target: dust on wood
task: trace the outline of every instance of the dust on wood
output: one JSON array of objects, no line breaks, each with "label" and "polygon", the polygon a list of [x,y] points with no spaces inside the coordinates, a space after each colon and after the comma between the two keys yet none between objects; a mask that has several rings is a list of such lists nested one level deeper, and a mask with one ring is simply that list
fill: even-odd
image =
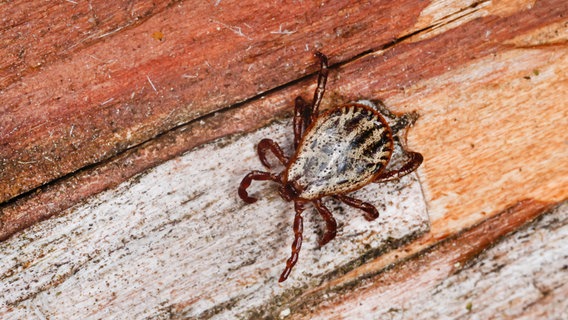
[{"label": "dust on wood", "polygon": [[[387,318],[410,319],[459,318],[472,316],[484,318],[536,318],[561,319],[566,317],[568,310],[565,296],[568,258],[566,254],[568,247],[568,201],[552,208],[545,204],[532,201],[524,201],[423,253],[415,259],[403,262],[391,270],[368,279],[357,287],[337,288],[321,297],[324,301],[318,301],[318,295],[307,296],[298,300],[297,309],[291,311],[291,319],[328,319],[336,314],[346,318],[367,319]],[[492,243],[489,247],[482,245],[484,241]],[[548,208],[547,214],[540,214]]]},{"label": "dust on wood", "polygon": [[[258,131],[221,144],[209,144],[150,170],[113,190],[99,194],[83,205],[64,211],[61,216],[39,223],[1,243],[0,274],[4,274],[0,287],[3,295],[0,312],[4,317],[22,315],[33,311],[46,317],[78,317],[88,314],[92,317],[123,315],[126,308],[129,317],[152,317],[170,315],[200,318],[214,310],[216,317],[227,318],[240,317],[277,300],[318,284],[325,278],[346,272],[386,251],[410,241],[428,230],[429,220],[421,189],[416,177],[413,173],[397,182],[370,185],[353,195],[378,207],[381,217],[369,223],[360,211],[331,200],[325,202],[339,222],[338,236],[322,248],[317,244],[324,226],[318,214],[306,210],[305,219],[304,243],[299,261],[285,285],[277,285],[277,279],[289,254],[292,237],[293,206],[281,200],[276,187],[268,182],[254,183],[248,190],[260,200],[249,206],[237,197],[237,186],[244,175],[252,168],[261,168],[254,146],[262,138],[270,136],[291,152],[291,122],[289,118]],[[231,301],[231,308],[217,308]]]},{"label": "dust on wood", "polygon": [[[200,229],[219,230],[214,223],[232,217],[231,223],[246,223],[241,217],[253,218],[249,208],[228,205],[232,211],[218,211],[213,204],[204,205],[201,192],[190,192],[173,164],[182,163],[179,173],[191,166],[177,156],[200,144],[225,135],[253,131],[290,112],[294,96],[310,97],[315,79],[306,76],[318,68],[310,52],[317,47],[332,57],[333,67],[324,106],[360,99],[382,99],[397,112],[417,111],[421,117],[409,135],[409,147],[426,155],[418,175],[432,224],[429,232],[406,246],[387,252],[360,266],[340,261],[324,266],[321,274],[309,269],[300,270],[301,280],[313,279],[308,290],[273,288],[261,276],[279,272],[280,264],[270,265],[237,285],[273,291],[275,300],[260,302],[255,314],[277,310],[279,316],[293,315],[295,301],[320,296],[330,285],[336,288],[359,287],[362,280],[381,273],[392,264],[416,256],[441,241],[486,220],[524,199],[547,206],[568,199],[567,149],[563,128],[568,127],[565,103],[568,99],[566,1],[428,1],[407,1],[399,2],[380,1],[360,6],[339,2],[273,9],[268,2],[253,7],[245,2],[219,1],[192,6],[185,2],[172,5],[160,1],[155,7],[117,7],[129,14],[97,13],[96,17],[114,17],[87,32],[84,42],[47,36],[36,49],[29,43],[0,47],[8,52],[0,70],[3,102],[0,119],[0,199],[13,199],[1,206],[1,237],[5,239],[3,254],[10,254],[12,260],[3,258],[2,284],[14,284],[7,299],[23,308],[4,307],[5,312],[44,312],[37,299],[62,302],[61,309],[76,307],[56,297],[102,297],[109,305],[86,300],[93,314],[134,300],[121,297],[141,279],[153,279],[149,290],[162,300],[147,300],[151,314],[221,316],[238,309],[242,297],[222,298],[214,294],[224,282],[192,286],[182,275],[179,289],[172,289],[178,282],[159,283],[153,275],[164,270],[181,271],[203,267],[176,253],[201,235],[185,220],[187,212],[173,207],[204,209],[201,216],[220,217]],[[64,14],[73,10],[73,1],[48,7],[26,9],[25,5],[3,6],[8,38],[18,32],[28,36],[47,19],[20,24],[9,22],[26,20],[22,12]],[[518,301],[536,316],[561,310],[567,286],[541,285],[543,297],[534,290]],[[171,184],[161,186],[171,194],[143,201],[149,190],[163,190],[153,184],[139,190],[144,175],[88,201],[86,205],[67,209],[164,161]],[[225,253],[225,261],[237,263],[236,272],[252,271],[260,259],[272,262],[287,256],[287,244],[270,259],[254,249]],[[279,208],[281,225],[265,224],[281,230],[290,208],[283,210],[280,198],[259,186],[264,205],[255,208],[263,214],[273,213],[268,208]],[[110,258],[100,271],[90,269],[100,254],[83,235],[92,234]],[[450,312],[463,308],[473,315],[483,312],[478,301],[464,301]],[[554,228],[555,232],[537,232],[545,240],[562,239],[563,228]],[[554,264],[541,263],[542,271],[533,274],[535,279],[556,271]],[[98,283],[86,271],[109,275],[116,282]],[[365,241],[346,239],[361,256],[345,258],[360,262],[365,253],[355,248]],[[357,226],[357,214],[352,214],[343,227]],[[412,296],[418,283],[410,280],[406,297]],[[519,255],[534,256],[529,246],[519,248]],[[445,264],[442,279],[457,267]],[[118,221],[129,224],[128,217],[134,223],[123,229],[113,225]],[[177,248],[157,247],[164,238]],[[331,247],[312,253],[336,255]],[[360,232],[376,233],[378,229],[366,225]],[[218,233],[209,243],[219,246],[213,239],[231,240]],[[437,297],[452,295],[440,286]],[[231,170],[250,170],[240,162]],[[385,299],[384,306],[396,306],[396,300]],[[491,243],[480,233],[481,247]],[[15,278],[34,280],[26,286]],[[431,315],[441,311],[426,305]],[[456,284],[458,295],[468,291]],[[216,198],[222,198],[224,189],[218,188]],[[145,256],[156,264],[143,265]],[[58,48],[43,55],[42,48]],[[177,230],[176,223],[185,223],[185,229]],[[409,303],[399,300],[405,312]],[[249,10],[240,16],[237,7]],[[73,252],[89,252],[72,258]],[[254,259],[231,260],[234,256]],[[220,269],[206,270],[225,275]],[[417,191],[413,179],[410,190]],[[543,213],[535,207],[534,216]]]}]

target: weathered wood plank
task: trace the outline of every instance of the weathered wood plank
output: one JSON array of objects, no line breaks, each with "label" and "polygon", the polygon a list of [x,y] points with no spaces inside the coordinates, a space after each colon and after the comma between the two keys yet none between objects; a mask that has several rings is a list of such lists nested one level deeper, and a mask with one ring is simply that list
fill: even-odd
[{"label": "weathered wood plank", "polygon": [[[150,139],[163,132],[212,112],[225,108],[296,80],[315,68],[311,54],[316,48],[324,48],[334,62],[343,61],[361,53],[383,46],[411,27],[420,13],[421,3],[409,0],[395,3],[388,1],[367,2],[333,1],[322,4],[318,1],[304,2],[300,5],[238,0],[215,3],[180,2],[156,11],[141,24],[131,28],[133,17],[93,27],[89,25],[66,25],[68,19],[57,20],[55,30],[77,28],[98,40],[75,49],[76,41],[64,42],[65,49],[73,50],[63,59],[47,58],[35,72],[30,71],[20,77],[8,77],[6,86],[2,88],[2,103],[0,110],[0,203],[83,167],[103,160]],[[42,28],[39,17],[26,22],[32,25],[31,30],[21,30],[18,23],[6,26],[6,33],[23,33],[22,38],[30,39],[37,30]],[[67,3],[68,11],[59,14],[97,17],[96,10],[90,7],[92,1],[79,7]],[[55,57],[59,51],[48,51],[60,40],[52,38],[45,46],[39,46],[33,56]],[[5,69],[19,71],[26,55],[0,63]],[[60,9],[46,6],[39,13],[31,14],[35,8],[21,5],[20,10],[35,17]],[[126,13],[136,16],[136,9],[128,7]],[[105,14],[111,19],[117,15],[114,10]],[[339,17],[348,18],[343,23],[336,23]],[[163,38],[153,36],[157,32],[163,33]]]},{"label": "weathered wood plank", "polygon": [[[1,244],[3,316],[16,318],[34,312],[38,314],[72,313],[83,307],[94,318],[106,311],[127,310],[138,315],[223,317],[229,315],[248,317],[264,315],[325,316],[344,307],[356,313],[351,287],[363,301],[383,300],[380,308],[401,305],[406,312],[405,298],[434,292],[440,304],[467,295],[467,279],[452,274],[498,238],[541,214],[548,206],[568,199],[568,151],[566,147],[568,66],[566,1],[436,2],[420,3],[418,11],[389,15],[387,9],[369,16],[386,24],[398,17],[404,21],[392,27],[371,23],[358,7],[346,19],[346,25],[357,26],[356,19],[363,19],[362,29],[341,29],[332,36],[324,26],[339,25],[337,11],[325,11],[300,19],[291,35],[276,16],[277,51],[261,53],[275,43],[267,31],[264,42],[246,52],[249,41],[244,24],[249,15],[218,23],[202,20],[206,30],[222,35],[217,41],[205,33],[199,46],[212,43],[219,64],[210,69],[211,77],[189,72],[175,73],[178,63],[199,63],[187,58],[171,57],[151,35],[161,23],[152,20],[72,53],[66,61],[52,61],[38,71],[28,71],[0,95],[12,94],[15,110],[28,111],[17,101],[17,88],[52,72],[51,84],[57,83],[57,68],[80,62],[80,56],[93,50],[151,40],[152,54],[139,52],[127,58],[137,58],[108,72],[118,79],[92,78],[94,86],[87,88],[85,77],[79,94],[97,93],[100,104],[88,102],[79,107],[99,117],[93,128],[113,131],[127,122],[139,129],[132,138],[126,135],[89,141],[111,148],[90,159],[88,150],[56,169],[44,158],[45,166],[25,163],[15,170],[3,167],[12,196],[86,164],[98,161],[190,119],[202,117],[96,166],[92,166],[2,206],[0,237],[9,239]],[[365,224],[359,214],[345,209],[341,237],[320,250],[315,245],[319,219],[306,221],[312,226],[300,262],[307,261],[293,281],[278,286],[275,279],[289,250],[290,208],[265,184],[252,186],[264,201],[249,207],[237,201],[234,189],[244,173],[258,164],[251,153],[258,132],[194,150],[180,158],[176,156],[215,138],[265,127],[264,135],[282,136],[291,132],[279,123],[264,127],[276,117],[289,114],[292,99],[300,94],[308,98],[313,89],[314,77],[301,78],[316,69],[310,53],[299,50],[308,41],[312,50],[319,41],[336,64],[331,73],[325,105],[363,98],[382,98],[395,112],[418,111],[421,117],[409,134],[409,148],[423,153],[426,160],[417,174],[431,225],[430,232],[401,248],[387,252],[360,266],[356,265],[390,248],[383,241],[390,235],[403,242],[425,230],[424,210],[413,211],[406,201],[418,194],[417,179],[379,187],[364,196],[395,209],[399,200],[389,203],[390,196],[401,197],[401,226],[385,212],[382,226]],[[511,312],[516,315],[557,315],[564,305],[562,297],[567,287],[540,283],[543,274],[565,275],[563,268],[540,262],[530,276],[552,292],[544,300],[532,287]],[[96,114],[110,104],[110,109],[149,104],[154,112],[149,118],[126,116],[119,125],[104,123],[122,113]],[[39,127],[29,137],[53,147],[32,155],[52,159],[52,151],[66,158],[65,148],[56,148],[48,127]],[[518,247],[520,259],[505,262],[525,267],[543,245],[531,238],[529,245]],[[566,228],[550,223],[556,232],[545,232],[545,224],[534,229],[543,240],[562,244]],[[64,209],[168,159],[163,165],[69,210]],[[470,315],[485,315],[482,305],[508,313],[498,305],[487,304],[482,293],[469,290],[480,300],[472,301]],[[235,74],[226,75],[221,61],[228,61],[227,72],[242,70],[243,79],[238,86],[211,92],[215,84],[235,83]],[[227,166],[217,172],[213,163],[196,170],[191,160],[205,148],[210,153],[201,157]],[[433,249],[435,260],[420,259],[421,253],[450,237],[457,248]],[[182,17],[169,11],[171,31],[163,32],[186,44],[189,36],[172,27]],[[510,212],[516,221],[504,224],[499,213],[517,203],[522,209]],[[454,238],[474,225],[493,225],[469,234],[471,238]],[[469,301],[465,305],[449,303],[451,315],[462,315]],[[55,118],[77,95],[60,105],[51,100]],[[224,54],[236,60],[223,60],[218,41],[232,42]],[[243,104],[206,117],[202,114],[246,100]],[[171,10],[192,17],[185,2]],[[11,135],[2,145],[10,152],[17,144]],[[52,124],[78,130],[68,118]],[[212,153],[239,146],[238,155]],[[542,249],[548,256],[566,248],[555,246]],[[431,315],[442,311],[420,298]],[[17,169],[36,180],[22,184]],[[516,286],[501,287],[504,296],[513,295]],[[117,42],[124,33],[135,38],[135,42]],[[385,268],[406,259],[410,261],[386,272]],[[400,287],[408,291],[398,299],[392,296]],[[420,291],[420,279],[435,278]],[[58,216],[16,233],[54,214]],[[479,265],[494,258],[481,255]],[[225,15],[233,4],[223,1]],[[60,305],[59,310],[45,307],[47,303]],[[2,120],[11,119],[12,113],[2,113]],[[413,278],[386,281],[399,275]],[[109,93],[101,82],[117,90]],[[164,75],[145,77],[156,70]],[[249,62],[251,50],[259,55]],[[195,103],[193,94],[205,97]],[[174,91],[162,90],[166,82]],[[387,28],[386,36],[374,34]],[[449,284],[454,293],[438,283]],[[253,65],[251,72],[239,69]],[[360,310],[374,308],[371,302]],[[406,316],[393,308],[392,314]],[[118,55],[104,51],[108,58]],[[206,184],[220,181],[214,188]]]},{"label": "weathered wood plank", "polygon": [[269,183],[254,183],[249,190],[261,200],[252,205],[246,205],[236,194],[237,185],[250,169],[262,169],[253,146],[260,139],[269,136],[279,142],[289,153],[292,142],[290,132],[292,122],[288,119],[239,138],[207,145],[146,172],[131,182],[96,197],[84,205],[68,210],[60,217],[49,219],[1,243],[0,272],[3,276],[0,287],[2,293],[0,314],[2,318],[19,317],[33,311],[45,317],[125,317],[125,312],[131,318],[166,316],[234,318],[242,317],[297,291],[312,287],[324,279],[344,273],[385,251],[409,241],[428,230],[428,215],[420,186],[415,176],[408,176],[396,183],[373,184],[355,193],[356,197],[377,205],[382,215],[371,224],[363,218],[362,212],[332,201],[326,202],[335,213],[339,223],[338,237],[328,245],[320,248],[317,242],[324,224],[316,214],[306,213],[303,251],[290,279],[283,285],[277,285],[277,279],[289,254],[292,237],[293,206],[281,200],[275,187]]},{"label": "weathered wood plank", "polygon": [[[533,102],[542,105],[552,114],[566,110],[561,108],[565,100],[564,90],[550,87],[542,88],[553,82],[562,88],[566,73],[554,70],[555,62],[541,59],[538,55],[563,54],[562,46],[554,47],[567,39],[565,24],[558,13],[563,11],[565,3],[540,2],[529,10],[522,10],[511,16],[498,17],[491,15],[489,9],[502,13],[501,6],[493,7],[484,5],[464,16],[466,24],[439,34],[440,27],[434,28],[384,52],[369,56],[342,68],[337,83],[331,81],[335,91],[328,97],[327,103],[364,98],[391,98],[391,105],[409,110],[421,110],[422,106],[414,96],[420,94],[428,95],[427,89],[442,88],[450,84],[444,79],[427,81],[431,77],[457,67],[472,57],[487,58],[478,63],[453,71],[457,76],[469,68],[483,66],[486,75],[493,70],[503,70],[503,66],[492,62],[492,54],[521,47],[514,51],[519,56],[501,57],[500,63],[515,65],[521,77],[527,77],[544,65],[552,64],[553,76],[539,82],[541,87],[533,91],[548,98]],[[43,191],[1,208],[0,238],[4,238],[16,231],[62,210],[87,196],[113,186],[127,178],[198,144],[226,134],[257,128],[265,124],[272,117],[290,109],[292,96],[312,91],[313,78],[261,97],[243,106],[242,111],[231,111],[212,118],[203,119],[212,129],[202,130],[200,125],[195,124],[181,130],[190,130],[196,134],[173,133],[149,147],[143,147],[99,167],[92,168],[59,182]],[[478,99],[499,99],[502,87],[497,86],[495,76],[505,76],[506,72],[496,73],[490,78],[476,80],[487,81],[494,88],[492,97],[478,96]],[[460,92],[461,79],[456,78],[446,92],[437,92],[446,105],[451,102],[441,94]],[[16,180],[19,174],[5,166],[2,171],[10,180],[10,188],[19,185]],[[439,17],[427,18],[440,4],[434,3],[421,15],[421,19],[432,19],[438,23],[445,20]],[[534,49],[531,59],[526,61],[523,48]],[[471,38],[481,32],[493,37],[486,39]],[[428,111],[436,115],[438,104],[436,100]],[[545,140],[554,134],[559,140],[561,136],[544,130]],[[448,12],[446,7],[443,17],[448,17],[458,12]],[[516,24],[511,29],[510,24],[519,20],[525,21],[522,25]],[[448,128],[454,124],[450,122],[439,125],[443,128]],[[25,174],[32,174],[35,170],[25,167]],[[508,107],[495,104],[493,111]],[[429,139],[428,125],[424,138]],[[462,109],[453,109],[458,113],[464,114]],[[510,8],[525,8],[519,4]],[[553,147],[559,141],[554,141],[549,144]],[[550,189],[563,190],[552,185]],[[448,135],[447,129],[439,134]],[[518,121],[530,120],[526,116]],[[419,80],[423,89],[417,88]],[[50,166],[42,175],[51,170]],[[402,98],[412,92],[412,96]],[[430,61],[426,65],[421,61]],[[469,103],[472,98],[466,96]],[[516,89],[530,89],[525,87]],[[446,140],[437,140],[442,143]]]},{"label": "weathered wood plank", "polygon": [[565,319],[568,315],[568,303],[565,299],[568,257],[568,201],[564,203],[534,222],[493,245],[489,250],[482,251],[488,244],[480,245],[484,241],[495,242],[527,221],[535,217],[535,208],[542,208],[542,204],[527,202],[513,207],[410,261],[397,265],[394,269],[367,280],[358,287],[339,288],[325,294],[324,302],[318,303],[315,297],[306,297],[299,301],[303,308],[292,312],[284,307],[280,312],[293,314],[292,319],[453,319],[467,317],[487,319],[499,318],[554,319]]},{"label": "weathered wood plank", "polygon": [[[409,110],[420,100],[420,108],[427,110],[409,136],[410,145],[422,146],[426,161],[419,172],[426,196],[432,225],[427,235],[399,251],[382,256],[355,273],[334,281],[333,286],[351,282],[362,274],[372,274],[405,257],[421,251],[438,241],[456,233],[493,215],[505,208],[525,199],[532,199],[546,203],[557,203],[568,198],[568,168],[565,164],[568,154],[562,129],[568,125],[567,95],[568,75],[562,66],[568,64],[568,51],[564,45],[568,36],[565,22],[536,30],[505,42],[516,45],[500,53],[473,61],[436,78],[423,81],[405,89],[404,93],[389,100],[390,105],[403,105],[402,110]],[[559,29],[563,40],[557,37]]]},{"label": "weathered wood plank", "polygon": [[124,29],[139,25],[148,18],[158,13],[174,2],[170,1],[139,1],[135,2],[120,0],[111,3],[102,1],[62,1],[56,2],[22,1],[5,2],[0,5],[0,14],[3,18],[0,22],[0,32],[4,36],[0,45],[0,88],[5,88],[19,81],[26,75],[37,73],[44,73],[43,68],[64,58],[68,58],[81,49],[89,46]]}]

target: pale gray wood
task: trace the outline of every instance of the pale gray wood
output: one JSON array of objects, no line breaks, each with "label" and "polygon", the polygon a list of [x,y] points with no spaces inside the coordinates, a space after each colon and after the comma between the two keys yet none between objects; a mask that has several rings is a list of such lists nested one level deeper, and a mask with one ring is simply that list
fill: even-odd
[{"label": "pale gray wood", "polygon": [[[329,303],[327,308],[310,319],[328,319],[335,315],[340,315],[346,319],[558,319],[568,319],[568,302],[566,298],[568,291],[568,202],[565,202],[554,210],[528,226],[517,231],[484,252],[466,266],[449,265],[443,261],[421,273],[398,282],[351,294],[348,302],[335,304]],[[464,268],[452,274],[452,268]]]},{"label": "pale gray wood", "polygon": [[277,279],[289,255],[292,236],[293,204],[284,202],[278,194],[274,183],[255,181],[249,190],[261,200],[249,206],[239,199],[236,191],[241,179],[249,170],[262,168],[255,151],[255,145],[263,137],[275,138],[289,153],[292,139],[290,118],[250,134],[209,144],[163,164],[56,217],[38,224],[0,244],[0,317],[16,319],[34,315],[38,318],[137,318],[177,316],[224,319],[235,317],[245,317],[259,307],[265,308],[284,294],[293,295],[319,284],[325,275],[339,268],[353,269],[349,264],[369,252],[385,248],[390,243],[407,240],[428,230],[429,221],[421,188],[416,175],[412,174],[396,182],[369,185],[353,195],[377,205],[381,216],[373,222],[366,222],[361,211],[330,201],[326,201],[339,223],[338,237],[321,249],[316,243],[324,227],[321,218],[309,208],[305,214],[304,244],[299,261],[288,281],[278,285]]}]

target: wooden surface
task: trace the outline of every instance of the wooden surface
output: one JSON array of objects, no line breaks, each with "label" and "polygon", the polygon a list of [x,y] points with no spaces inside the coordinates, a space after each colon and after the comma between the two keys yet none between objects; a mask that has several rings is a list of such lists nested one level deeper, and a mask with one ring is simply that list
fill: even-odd
[{"label": "wooden surface", "polygon": [[[28,316],[73,317],[256,318],[261,317],[300,318],[385,317],[398,318],[515,317],[563,319],[566,314],[566,209],[568,190],[568,120],[568,4],[564,1],[507,0],[490,2],[446,1],[303,2],[299,4],[216,1],[211,3],[165,2],[118,3],[110,7],[96,1],[34,5],[23,3],[1,4],[0,78],[0,207],[0,300],[2,319]],[[291,245],[291,205],[282,201],[270,183],[256,183],[251,190],[263,199],[247,206],[236,197],[235,187],[247,171],[261,168],[252,148],[262,136],[291,143],[290,113],[294,96],[311,97],[318,65],[312,55],[314,48],[329,54],[332,65],[324,106],[360,99],[383,99],[395,113],[417,111],[421,117],[408,134],[408,148],[421,152],[426,160],[417,173],[400,181],[362,189],[360,196],[379,205],[381,217],[371,224],[346,206],[331,203],[340,225],[338,238],[320,249],[316,244],[323,225],[315,215],[306,218],[306,245],[289,282],[278,285],[276,279]]]},{"label": "wooden surface", "polygon": [[[425,252],[419,257],[402,263],[387,272],[363,281],[358,287],[319,292],[311,296],[307,303],[301,299],[293,306],[294,314],[291,318],[328,319],[338,318],[353,319],[420,319],[465,318],[499,319],[504,318],[521,319],[565,319],[568,315],[568,304],[565,298],[568,291],[566,280],[566,241],[568,237],[568,207],[566,203],[556,208],[528,226],[519,228],[528,216],[534,217],[535,204],[524,202],[502,213]],[[507,232],[520,228],[515,234],[491,245]]]},{"label": "wooden surface", "polygon": [[[212,313],[221,318],[232,318],[272,304],[275,297],[289,295],[291,288],[318,284],[322,279],[335,277],[377,255],[410,240],[427,231],[429,224],[424,199],[416,177],[409,176],[397,183],[370,186],[356,193],[357,197],[371,201],[381,209],[381,218],[369,224],[361,212],[327,200],[328,205],[336,212],[340,227],[340,233],[333,245],[318,248],[317,241],[321,236],[322,220],[310,213],[306,214],[304,248],[301,259],[289,280],[282,285],[276,284],[288,256],[293,234],[291,228],[292,207],[279,199],[274,189],[268,184],[255,184],[249,190],[261,199],[253,205],[246,205],[236,194],[236,188],[244,175],[251,169],[260,167],[253,145],[267,134],[289,147],[290,121],[284,121],[240,138],[207,145],[149,171],[130,182],[99,195],[87,203],[69,210],[67,214],[46,221],[51,227],[32,227],[19,236],[12,237],[3,244],[2,270],[14,270],[29,261],[35,261],[31,267],[18,270],[18,276],[4,279],[4,301],[11,305],[49,305],[48,309],[39,308],[44,316],[77,318],[90,313],[95,319],[105,315],[120,316],[126,308],[132,318],[161,315],[168,311],[177,316],[202,317]],[[50,252],[49,259],[35,260],[44,252]],[[162,310],[156,306],[164,303],[174,310]],[[229,304],[231,308],[215,311],[220,306]],[[30,311],[24,308],[22,316]],[[124,217],[116,213],[128,213]],[[244,166],[235,167],[234,162]]]}]

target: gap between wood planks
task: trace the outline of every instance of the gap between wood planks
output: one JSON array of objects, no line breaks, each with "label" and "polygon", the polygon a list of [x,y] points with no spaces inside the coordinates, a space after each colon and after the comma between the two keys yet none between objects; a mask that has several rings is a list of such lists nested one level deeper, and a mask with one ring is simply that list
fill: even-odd
[{"label": "gap between wood planks", "polygon": [[[366,50],[362,50],[358,52],[347,52],[351,58],[336,65],[337,67],[355,60],[359,57],[363,56],[367,53],[379,50],[383,50],[391,47],[413,35],[429,29],[428,25],[419,30],[411,32],[408,34],[385,44],[374,47],[368,45],[360,49],[371,48]],[[276,91],[277,91],[284,87],[292,86],[299,81],[306,79],[310,75],[293,80],[276,87],[257,95],[251,97],[247,97],[243,102],[229,106],[223,109],[217,110],[218,113],[236,107],[238,107],[249,102],[253,101],[262,95],[269,95]],[[80,169],[77,166],[75,170],[69,171],[58,179],[51,180],[47,183],[45,179],[43,185],[32,189],[28,189],[24,188],[23,191],[27,191],[17,196],[13,194],[12,202],[27,196],[29,193],[40,189],[47,184],[54,184],[61,179],[65,179],[71,175],[77,174],[82,170],[88,169],[93,166],[91,164]],[[153,82],[148,75],[145,76],[151,87],[154,87]],[[153,10],[158,10],[153,13],[161,12],[164,8],[159,7],[157,8],[153,8]],[[105,104],[115,98],[111,98],[104,101],[103,104]],[[72,133],[75,125],[71,125],[71,131]],[[140,145],[143,143],[148,141],[146,140],[136,144]],[[146,19],[149,17],[145,16],[140,18]],[[128,150],[124,150],[121,152],[128,152]],[[335,57],[331,57],[333,61]],[[103,163],[106,161],[102,161],[99,163]],[[120,26],[119,29],[124,27]],[[107,163],[110,160],[106,160]],[[200,119],[195,120],[199,121]],[[29,163],[36,162],[34,161]]]},{"label": "gap between wood planks", "polygon": [[[292,99],[276,109],[274,113],[264,112],[258,122],[253,126],[245,126],[238,121],[241,107],[250,104],[260,103],[262,99],[300,85],[314,82],[316,71],[251,97],[243,101],[202,116],[158,135],[152,139],[128,148],[119,154],[101,162],[86,166],[0,204],[0,241],[5,240],[13,234],[68,208],[99,192],[112,188],[147,169],[171,159],[198,146],[232,134],[238,134],[253,131],[276,119],[291,113]],[[366,50],[345,61],[337,62],[329,66],[330,70],[336,70],[341,67],[373,53],[386,50],[410,38],[430,30],[436,26],[427,26],[392,41],[375,49]],[[238,125],[227,131],[222,124],[231,120]],[[67,198],[61,198],[56,195],[66,194]],[[293,90],[296,96],[300,94],[297,90]],[[142,154],[154,154],[146,157]],[[186,143],[179,143],[180,138]],[[163,149],[167,152],[156,152]],[[53,205],[45,205],[51,201]],[[317,65],[315,58],[313,63]]]},{"label": "gap between wood planks", "polygon": [[[308,86],[307,76],[287,83],[284,87],[278,87],[250,100],[246,100],[249,104],[254,104],[267,97],[274,99],[279,103],[268,104],[262,109],[261,114],[235,110],[244,104],[236,104],[226,109],[221,113],[214,113],[206,118],[211,123],[224,123],[221,118],[214,119],[216,115],[226,120],[230,119],[235,120],[230,124],[236,126],[228,129],[221,126],[221,130],[212,127],[208,129],[199,127],[200,122],[206,119],[193,121],[186,125],[165,133],[160,136],[101,163],[89,166],[20,196],[3,205],[1,209],[2,213],[0,220],[0,239],[5,239],[12,234],[48,217],[98,192],[110,188],[140,172],[157,164],[172,158],[194,147],[223,136],[255,129],[243,124],[240,120],[243,115],[247,115],[250,120],[256,120],[260,123],[256,128],[266,124],[270,119],[284,115],[291,104],[289,98],[285,101],[276,96],[275,92],[285,92],[290,98],[304,92],[297,88],[300,84]],[[414,32],[404,36],[380,48],[389,48],[413,35],[418,36],[435,27],[438,33],[443,25],[447,25],[456,19],[451,19],[434,25],[421,22],[424,27]],[[472,13],[479,9],[479,6],[488,4],[488,1],[472,4],[469,19],[476,18]],[[182,147],[170,140],[185,139],[186,147]],[[184,136],[178,133],[186,130],[195,130],[196,134]],[[357,56],[360,60],[372,54],[363,54],[372,51],[367,50]],[[204,132],[213,132],[214,136],[204,137],[199,135]],[[356,58],[335,65],[335,67],[358,60]],[[151,152],[155,153],[148,156],[143,155]],[[167,153],[157,151],[167,149]],[[208,127],[206,122],[203,127]],[[268,97],[273,95],[277,97]]]},{"label": "gap between wood planks", "polygon": [[[214,113],[202,119],[204,123],[198,120],[163,134],[157,138],[131,149],[116,157],[96,165],[80,170],[73,176],[68,176],[42,188],[41,191],[30,193],[10,204],[20,203],[20,207],[12,207],[11,215],[7,217],[13,219],[7,225],[13,229],[6,231],[5,227],[0,225],[0,239],[5,235],[4,239],[14,233],[42,219],[48,218],[52,215],[79,202],[93,194],[112,187],[142,171],[174,157],[204,143],[226,135],[253,130],[239,120],[244,119],[256,119],[260,127],[269,122],[275,117],[279,117],[289,114],[292,97],[305,92],[294,87],[309,87],[313,83],[313,78],[305,77],[289,82],[286,86],[275,89],[253,100],[246,100],[252,104],[262,104],[263,99],[273,99],[279,103],[265,103],[273,109],[263,109],[263,114],[253,114],[257,111],[240,110],[241,104],[236,104],[220,113]],[[358,269],[348,276],[342,277],[337,283],[337,287],[341,288],[341,280],[349,284],[349,276],[357,275],[370,276],[375,275],[385,264],[390,256],[396,262],[396,254],[387,254],[385,258],[380,257],[375,263],[369,263],[362,269]],[[441,239],[424,238],[417,243],[415,249],[422,245],[428,245]],[[233,119],[236,127],[228,129],[222,125],[229,119]],[[65,202],[53,202],[54,199],[59,200],[64,197],[60,195],[65,193],[73,198],[65,198]],[[274,93],[283,91],[287,97],[284,101]],[[35,204],[23,200],[36,197]],[[203,132],[213,132],[216,136],[208,136]],[[364,59],[365,55],[359,57]]]}]

